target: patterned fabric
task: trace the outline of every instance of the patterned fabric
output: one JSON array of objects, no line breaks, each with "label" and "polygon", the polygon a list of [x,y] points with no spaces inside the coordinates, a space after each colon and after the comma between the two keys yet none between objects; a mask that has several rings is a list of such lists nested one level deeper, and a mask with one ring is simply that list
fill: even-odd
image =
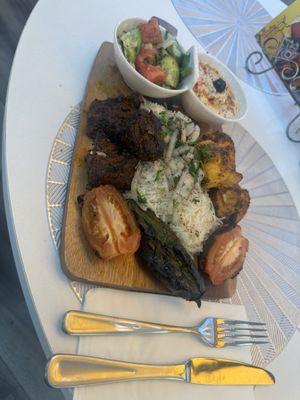
[{"label": "patterned fabric", "polygon": [[[172,0],[174,6],[182,20],[192,33],[200,44],[210,53],[226,64],[240,79],[252,86],[265,92],[278,95],[288,93],[274,70],[261,75],[254,75],[247,72],[245,68],[246,57],[252,52],[261,50],[255,38],[255,34],[272,19],[258,1],[252,0]],[[253,71],[260,71],[270,67],[268,60],[264,57],[262,62],[255,66],[257,58],[253,57],[250,61],[250,66]]]},{"label": "patterned fabric", "polygon": [[[243,233],[249,240],[249,251],[247,255],[243,270],[239,275],[236,294],[230,299],[224,300],[225,303],[241,304],[245,306],[249,320],[266,322],[270,340],[270,344],[261,346],[253,346],[251,350],[253,363],[260,366],[264,366],[273,360],[283,349],[288,343],[300,321],[300,221],[295,207],[287,188],[272,161],[250,134],[236,123],[228,132],[235,142],[237,170],[243,174],[244,178],[241,185],[249,190],[251,198],[251,205],[245,217],[241,222]],[[51,235],[57,249],[60,245],[63,216],[67,186],[75,139],[80,117],[80,106],[76,106],[69,114],[59,130],[52,149],[49,162],[46,186],[47,198],[47,209]],[[81,302],[85,293],[93,286],[78,282],[70,282],[72,288]]]}]

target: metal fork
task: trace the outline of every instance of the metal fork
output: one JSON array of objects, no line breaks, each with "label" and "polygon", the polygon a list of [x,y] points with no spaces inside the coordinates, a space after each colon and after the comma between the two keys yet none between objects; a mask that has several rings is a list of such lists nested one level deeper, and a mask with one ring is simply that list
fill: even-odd
[{"label": "metal fork", "polygon": [[265,323],[257,322],[252,322],[209,317],[204,319],[199,325],[191,327],[185,327],[160,324],[149,322],[132,320],[78,311],[70,311],[65,314],[63,322],[63,329],[65,333],[72,335],[95,335],[118,334],[141,334],[164,333],[188,333],[200,335],[201,341],[211,347],[244,346],[248,345],[269,343],[269,340],[261,340],[268,338]]}]

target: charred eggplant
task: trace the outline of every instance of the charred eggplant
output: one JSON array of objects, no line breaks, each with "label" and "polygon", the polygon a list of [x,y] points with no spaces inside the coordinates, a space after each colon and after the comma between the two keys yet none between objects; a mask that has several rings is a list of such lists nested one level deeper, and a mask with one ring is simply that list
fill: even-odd
[{"label": "charred eggplant", "polygon": [[151,210],[143,211],[134,200],[128,200],[128,204],[134,213],[142,231],[142,236],[141,245],[139,249],[139,254],[146,264],[164,285],[175,295],[190,301],[194,301],[200,306],[201,302],[201,298],[205,290],[204,280],[196,268],[194,261],[184,248],[175,234],[164,222],[157,218]]}]

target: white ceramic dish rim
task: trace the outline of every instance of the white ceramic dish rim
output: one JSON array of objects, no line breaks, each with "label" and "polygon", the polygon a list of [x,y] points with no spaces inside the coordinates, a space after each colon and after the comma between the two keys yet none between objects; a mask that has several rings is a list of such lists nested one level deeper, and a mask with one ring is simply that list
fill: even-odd
[{"label": "white ceramic dish rim", "polygon": [[[224,64],[215,57],[207,53],[198,53],[198,59],[203,56],[210,60],[208,62],[212,61],[212,66],[219,70],[221,73],[225,70],[225,74],[229,75],[233,81],[235,81],[237,87],[239,91],[242,98],[242,101],[244,105],[244,110],[241,114],[236,117],[231,118],[227,118],[215,112],[210,108],[204,104],[194,92],[193,89],[189,90],[190,95],[194,98],[195,101],[200,103],[207,113],[211,115],[211,117],[221,120],[225,123],[226,122],[237,122],[244,118],[247,112],[248,107],[246,97],[242,88],[235,74]],[[236,97],[237,89],[231,86],[231,87]],[[226,75],[224,78],[226,79]]]},{"label": "white ceramic dish rim", "polygon": [[[125,22],[133,20],[137,22],[137,23],[148,22],[147,20],[140,18],[136,17],[132,17],[121,21],[117,24],[114,33],[114,40],[118,47],[119,47],[122,59],[126,62],[131,70],[137,78],[141,80],[144,84],[149,85],[149,87],[156,89],[156,90],[160,90],[171,95],[169,97],[179,95],[184,92],[185,92],[192,89],[188,87],[179,89],[171,89],[165,88],[153,83],[147,79],[142,76],[128,61],[125,56],[119,43],[117,33],[121,24],[125,23]],[[191,53],[195,50],[195,46],[192,46],[187,52]],[[185,51],[186,51],[183,46],[179,43],[180,47]],[[197,77],[198,80],[198,70],[195,75],[195,79]],[[193,83],[193,87],[194,85],[196,83]]]}]

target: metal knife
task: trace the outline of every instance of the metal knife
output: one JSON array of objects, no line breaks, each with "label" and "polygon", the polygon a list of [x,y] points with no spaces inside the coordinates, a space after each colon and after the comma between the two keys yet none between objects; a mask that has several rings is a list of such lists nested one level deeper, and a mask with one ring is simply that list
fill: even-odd
[{"label": "metal knife", "polygon": [[141,364],[118,361],[87,356],[62,354],[57,354],[50,359],[46,367],[45,379],[48,385],[57,388],[62,388],[121,381],[149,379],[168,379],[197,384],[208,385],[270,385],[275,383],[275,378],[270,372],[258,367],[232,360],[212,358],[192,358],[181,364],[167,365],[161,365]]}]

